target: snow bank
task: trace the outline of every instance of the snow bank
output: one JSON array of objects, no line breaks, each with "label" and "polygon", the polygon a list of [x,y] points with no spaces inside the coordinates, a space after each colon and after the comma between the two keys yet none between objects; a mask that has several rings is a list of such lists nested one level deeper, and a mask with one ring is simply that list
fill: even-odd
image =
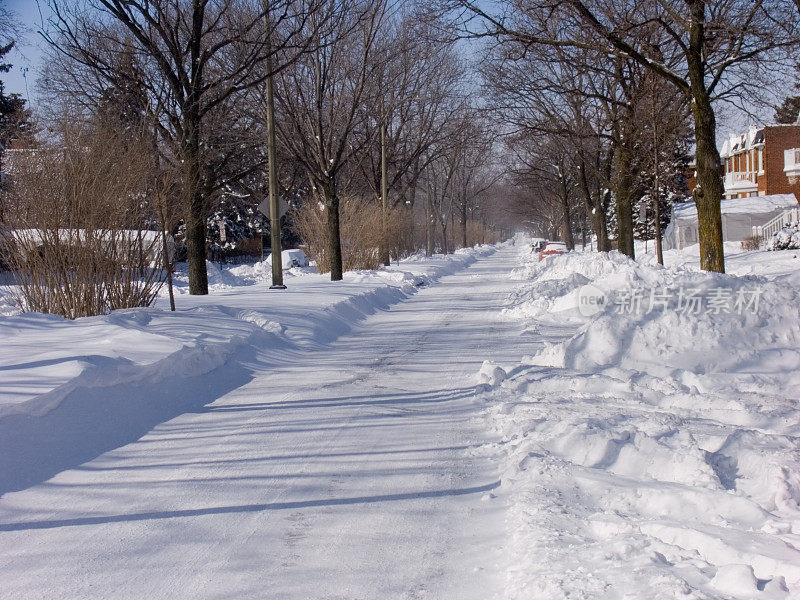
[{"label": "snow bank", "polygon": [[[768,276],[706,274],[688,266],[668,268],[634,262],[619,254],[572,253],[538,262],[532,259],[514,272],[521,285],[508,299],[505,317],[518,320],[526,335],[541,335],[543,350],[515,365],[485,365],[477,377],[486,384],[489,422],[503,441],[476,452],[489,452],[501,462],[503,483],[497,492],[508,497],[509,553],[518,558],[508,565],[509,598],[604,597],[786,598],[800,596],[800,413],[800,295],[792,269]],[[698,310],[681,310],[691,293],[702,300]],[[492,378],[496,368],[509,376]],[[757,306],[748,303],[757,294]]]},{"label": "snow bank", "polygon": [[44,415],[77,389],[124,386],[210,372],[226,362],[237,350],[249,345],[256,351],[296,348],[305,345],[329,344],[374,311],[384,309],[416,292],[418,288],[474,263],[476,257],[494,250],[489,246],[431,258],[415,256],[385,270],[347,273],[343,282],[335,283],[307,267],[290,269],[289,291],[270,292],[271,266],[265,262],[226,268],[208,262],[210,295],[189,297],[187,271],[179,269],[176,278],[178,312],[168,312],[164,292],[154,308],[118,311],[109,315],[70,320],[55,316],[31,313],[21,314],[9,305],[0,320],[0,336],[5,341],[0,348],[0,420],[11,414]]},{"label": "snow bank", "polygon": [[[713,374],[742,372],[755,376],[800,370],[800,293],[791,287],[757,276],[740,277],[698,272],[686,268],[668,269],[640,265],[617,252],[605,257],[588,253],[559,256],[521,271],[536,280],[517,291],[507,312],[508,316],[537,318],[541,321],[576,323],[579,327],[568,339],[543,350],[531,363],[580,370],[591,370],[613,366],[663,377],[688,377],[688,373],[709,375],[702,380],[716,386]],[[589,318],[583,315],[588,292],[592,297],[601,297],[599,312]],[[779,378],[782,387],[800,384],[800,377],[793,376],[788,379]]]},{"label": "snow bank", "polygon": [[222,365],[232,353],[245,344],[275,344],[277,324],[246,319],[246,315],[234,319],[219,307],[173,313],[151,310],[119,311],[110,315],[70,321],[57,316],[31,313],[0,319],[0,335],[5,341],[0,356],[3,371],[0,377],[0,419],[11,414],[44,415],[71,393],[81,388],[123,386],[145,381],[153,383],[175,376],[190,377],[206,373]]},{"label": "snow bank", "polygon": [[[726,269],[727,274],[743,276],[748,275],[756,275],[781,281],[786,285],[800,286],[800,252],[788,250],[771,252],[757,251],[745,251],[739,242],[724,242]],[[695,244],[680,250],[668,250],[664,252],[665,263],[668,268],[685,267],[695,270],[699,270],[699,245]],[[641,264],[656,265],[656,259],[652,242],[648,244],[648,252],[644,253],[644,245],[641,241],[636,243],[637,262]]]}]

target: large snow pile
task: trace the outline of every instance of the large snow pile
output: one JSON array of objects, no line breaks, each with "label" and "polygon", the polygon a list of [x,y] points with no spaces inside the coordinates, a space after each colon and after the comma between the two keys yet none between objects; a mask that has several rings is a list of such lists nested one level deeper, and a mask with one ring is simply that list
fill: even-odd
[{"label": "large snow pile", "polygon": [[[572,322],[580,325],[568,339],[548,347],[535,359],[538,364],[585,370],[607,367],[620,367],[662,377],[689,376],[682,372],[708,375],[705,379],[714,379],[713,372],[726,375],[751,366],[752,360],[760,360],[759,368],[770,371],[800,368],[800,295],[794,287],[756,276],[736,277],[728,275],[697,272],[688,268],[670,269],[639,265],[618,252],[606,256],[584,253],[559,256],[529,268],[527,272],[535,281],[515,292],[509,314],[536,317],[540,323]],[[581,304],[584,313],[596,305],[601,309],[589,318],[581,313]],[[790,383],[800,383],[800,373]]]},{"label": "large snow pile", "polygon": [[703,273],[683,267],[671,269],[640,265],[619,254],[573,253],[527,264],[514,273],[522,283],[509,300],[506,315],[521,322],[525,335],[542,335],[542,351],[517,365],[486,365],[478,379],[488,390],[490,422],[502,437],[502,443],[479,451],[497,454],[503,465],[501,493],[509,496],[508,526],[515,562],[509,566],[509,596],[513,598],[800,598],[800,412],[800,295],[790,276],[771,278]]}]

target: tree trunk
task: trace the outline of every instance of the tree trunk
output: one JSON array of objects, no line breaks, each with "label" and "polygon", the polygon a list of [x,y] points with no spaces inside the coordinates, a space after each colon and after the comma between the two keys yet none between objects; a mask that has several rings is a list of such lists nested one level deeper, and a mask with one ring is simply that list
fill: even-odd
[{"label": "tree trunk", "polygon": [[724,183],[720,172],[721,160],[716,146],[715,131],[715,116],[710,97],[706,86],[702,52],[704,42],[705,4],[704,0],[687,0],[691,13],[689,49],[687,53],[688,72],[691,88],[691,106],[695,129],[697,182],[693,194],[697,209],[698,217],[700,252],[700,265],[703,270],[723,273],[725,269],[720,199],[724,196]]},{"label": "tree trunk", "polygon": [[585,215],[583,215],[581,221],[581,236],[582,250],[585,251],[587,239],[586,232],[586,220]]},{"label": "tree trunk", "polygon": [[562,212],[562,232],[561,237],[566,245],[568,250],[571,251],[574,249],[574,239],[571,227],[571,213],[569,203],[569,195],[566,182],[563,178],[560,180],[561,188],[561,192],[560,196]]},{"label": "tree trunk", "polygon": [[203,295],[208,294],[208,280],[205,262],[206,258],[206,247],[205,243],[206,235],[205,219],[203,218],[204,204],[202,192],[198,189],[189,192],[191,195],[187,204],[186,229],[185,240],[187,251],[187,259],[189,271],[189,293],[193,295]]},{"label": "tree trunk", "polygon": [[631,157],[630,151],[626,146],[626,142],[623,138],[619,143],[615,158],[615,184],[618,237],[618,250],[631,258],[635,258],[634,244],[631,194],[632,196]]},{"label": "tree trunk", "polygon": [[432,256],[435,251],[435,217],[433,207],[433,190],[428,182],[427,188],[426,207],[426,256]]},{"label": "tree trunk", "polygon": [[186,236],[187,258],[189,270],[189,290],[192,295],[208,295],[208,280],[205,259],[206,261],[205,191],[201,176],[202,166],[200,148],[200,95],[203,83],[199,64],[204,14],[204,5],[197,0],[193,0],[192,19],[192,34],[190,46],[191,63],[190,68],[191,75],[189,95],[184,106],[184,140],[182,145],[184,164],[184,192],[186,200]]},{"label": "tree trunk", "polygon": [[658,162],[656,157],[655,175],[654,178],[654,197],[653,201],[654,207],[654,227],[656,251],[657,261],[660,265],[664,264],[663,258],[662,241],[660,206],[660,192],[658,166]]},{"label": "tree trunk", "polygon": [[587,175],[585,163],[583,157],[579,155],[579,163],[578,167],[580,175],[580,186],[582,191],[587,212],[589,214],[593,232],[597,239],[597,250],[606,252],[610,250],[610,246],[608,238],[607,220],[601,197],[599,196],[595,197],[591,192]]},{"label": "tree trunk", "polygon": [[[414,251],[418,249],[416,245],[416,234],[414,207],[415,206],[418,178],[415,178],[408,187],[405,205],[407,209],[407,214],[409,221],[409,238],[411,246]],[[419,160],[417,160],[414,173],[418,173],[418,164]]]},{"label": "tree trunk", "polygon": [[176,311],[176,306],[175,304],[172,271],[172,267],[167,239],[166,227],[163,209],[161,211],[161,229],[163,266],[165,270],[168,289],[170,308],[172,312]]},{"label": "tree trunk", "polygon": [[598,251],[608,252],[611,248],[608,232],[608,225],[606,216],[606,212],[601,203],[594,211],[592,215],[593,222],[595,222],[598,233],[597,240],[597,245]]},{"label": "tree trunk", "polygon": [[461,239],[462,247],[465,248],[467,247],[467,210],[466,201],[463,201],[461,205]]},{"label": "tree trunk", "polygon": [[339,200],[336,188],[335,181],[331,178],[322,186],[326,202],[329,245],[329,261],[331,281],[340,281],[343,277],[343,265],[341,244],[340,225]]},{"label": "tree trunk", "polygon": [[[663,256],[662,239],[660,207],[659,197],[657,195],[654,202],[655,236],[657,262],[662,265],[664,264]],[[655,181],[658,181],[657,176]]]},{"label": "tree trunk", "polygon": [[611,251],[611,242],[608,229],[608,218],[607,220],[608,209],[611,203],[611,191],[607,188],[602,191],[602,196],[600,197],[600,201],[598,211],[602,213],[603,227],[603,238],[602,240],[603,244],[602,251]]},{"label": "tree trunk", "polygon": [[189,292],[193,295],[203,295],[208,294],[208,282],[206,266],[206,235],[205,212],[205,197],[201,179],[201,173],[199,143],[197,130],[198,126],[197,121],[191,123],[191,115],[189,115],[188,133],[183,150],[184,161],[183,180],[185,199],[185,242],[187,250],[187,259],[189,271]]}]

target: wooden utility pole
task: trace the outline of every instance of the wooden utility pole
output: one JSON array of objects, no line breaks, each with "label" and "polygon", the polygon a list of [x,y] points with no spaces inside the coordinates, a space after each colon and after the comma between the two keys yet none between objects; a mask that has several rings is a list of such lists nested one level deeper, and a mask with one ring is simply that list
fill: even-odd
[{"label": "wooden utility pole", "polygon": [[388,191],[387,145],[387,137],[386,116],[382,106],[381,124],[380,127],[381,149],[381,188],[382,218],[383,236],[382,261],[384,265],[389,266],[390,262],[389,235],[389,228],[388,224],[389,218]]},{"label": "wooden utility pole", "polygon": [[662,247],[662,236],[660,220],[660,208],[659,155],[658,136],[656,102],[656,86],[653,84],[652,103],[652,109],[651,113],[652,119],[653,146],[654,180],[653,200],[654,210],[654,224],[656,251],[658,264],[664,265]]},{"label": "wooden utility pole", "polygon": [[287,289],[283,282],[283,275],[281,255],[281,230],[278,191],[277,157],[275,127],[273,67],[271,41],[271,34],[270,9],[268,0],[264,0],[263,6],[266,41],[265,48],[267,55],[265,67],[269,73],[265,83],[266,97],[267,137],[268,170],[269,204],[271,243],[272,283],[270,289]]}]

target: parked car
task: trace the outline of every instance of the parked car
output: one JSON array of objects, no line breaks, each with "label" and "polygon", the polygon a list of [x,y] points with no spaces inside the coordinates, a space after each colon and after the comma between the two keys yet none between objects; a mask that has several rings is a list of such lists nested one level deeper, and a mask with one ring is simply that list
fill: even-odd
[{"label": "parked car", "polygon": [[[288,249],[281,252],[281,261],[283,270],[286,270],[297,267],[309,267],[309,261],[305,253],[300,249]],[[271,266],[272,262],[271,260],[272,256],[270,254],[266,259],[266,263]]]},{"label": "parked car", "polygon": [[548,256],[555,255],[564,254],[568,252],[566,244],[562,242],[547,242],[543,249],[539,252],[539,259],[542,260]]},{"label": "parked car", "polygon": [[541,252],[544,248],[547,242],[546,240],[542,239],[533,239],[531,245],[531,252]]}]

